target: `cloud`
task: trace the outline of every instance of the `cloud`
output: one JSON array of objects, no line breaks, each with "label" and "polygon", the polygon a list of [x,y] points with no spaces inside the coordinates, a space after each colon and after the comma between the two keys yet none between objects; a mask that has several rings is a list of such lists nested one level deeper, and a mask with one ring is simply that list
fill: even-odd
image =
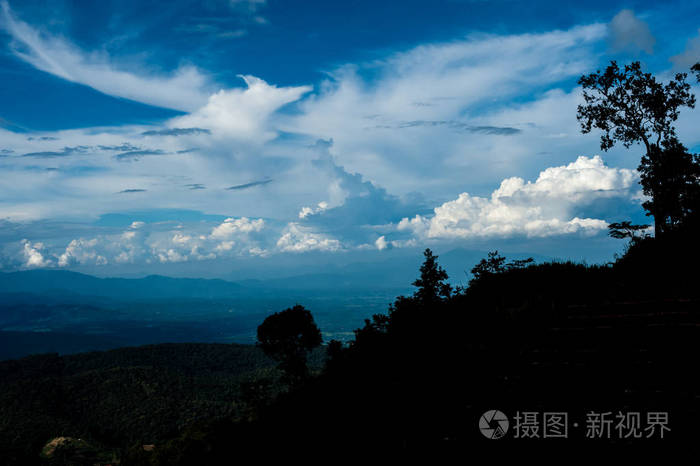
[{"label": "cloud", "polygon": [[684,52],[680,54],[670,57],[670,61],[678,68],[682,68],[685,71],[693,65],[700,62],[700,29],[697,36],[688,39]]},{"label": "cloud", "polygon": [[514,177],[503,180],[500,186],[487,198],[461,193],[457,199],[445,203],[435,208],[432,217],[417,215],[412,218],[404,218],[398,225],[398,231],[412,231],[418,238],[435,239],[505,238],[517,236],[540,237],[576,233],[593,234],[605,229],[608,223],[603,219],[580,218],[571,214],[577,209],[602,199],[613,198],[631,199],[639,195],[638,176],[634,170],[607,167],[599,155],[589,158],[581,156],[575,161],[565,166],[551,167],[541,172],[535,182],[525,182],[522,178]]},{"label": "cloud", "polygon": [[136,193],[147,192],[147,190],[145,189],[138,189],[132,188],[130,189],[125,189],[121,191],[118,192],[118,194],[131,193]]},{"label": "cloud", "polygon": [[32,152],[23,154],[24,157],[35,157],[44,158],[63,157],[75,154],[84,153],[88,151],[91,148],[87,146],[76,146],[74,147],[65,147],[59,151],[48,151]]},{"label": "cloud", "polygon": [[115,145],[99,145],[98,148],[105,151],[114,151],[127,152],[139,150],[139,147],[127,142],[121,144]]},{"label": "cloud", "polygon": [[[594,154],[598,138],[581,136],[574,113],[580,97],[573,78],[595,67],[606,36],[606,25],[588,25],[564,31],[504,36],[480,34],[448,42],[423,45],[368,63],[350,64],[331,71],[313,94],[310,86],[282,87],[248,76],[244,87],[219,91],[188,115],[175,118],[158,127],[139,125],[116,128],[81,129],[52,133],[61,143],[36,142],[0,129],[3,145],[17,153],[63,152],[65,147],[87,146],[94,156],[86,157],[77,152],[42,160],[42,156],[2,158],[3,169],[11,173],[0,181],[0,211],[0,217],[27,220],[54,218],[94,218],[104,213],[177,208],[227,214],[223,217],[190,223],[169,217],[167,225],[131,229],[96,242],[95,253],[112,263],[200,260],[244,254],[268,254],[319,250],[346,251],[362,246],[379,250],[399,245],[417,244],[417,239],[463,238],[440,231],[433,206],[450,205],[463,190],[474,204],[489,197],[501,181],[515,173],[533,181],[544,166],[568,166],[572,154]],[[607,219],[603,212],[582,211],[583,201],[567,201],[560,212],[551,212],[560,199],[543,196],[544,211],[532,220],[571,222],[569,229],[588,231],[573,219]],[[56,262],[73,239],[91,240],[98,236],[81,233],[63,237],[39,237],[46,246],[43,255]],[[512,213],[535,206],[535,193],[522,188],[530,201],[517,204],[514,199],[498,198]],[[264,219],[264,228],[247,233],[234,228],[235,219]],[[612,152],[607,160],[617,166],[635,163]],[[398,223],[418,218],[413,227],[397,230]],[[445,230],[464,228],[468,219],[446,226]],[[126,187],[142,194],[116,196]],[[221,195],[227,185],[236,195]],[[565,227],[553,225],[550,231],[564,231]],[[182,154],[166,158],[150,155]],[[138,158],[140,163],[118,163]],[[265,184],[265,189],[245,189]],[[229,186],[234,179],[244,184]]]},{"label": "cloud", "polygon": [[[478,133],[492,135],[500,135],[507,136],[517,134],[521,132],[520,129],[509,127],[487,126],[475,126],[462,122],[453,120],[447,121],[433,121],[417,120],[415,121],[407,121],[398,123],[394,128],[434,127],[443,126],[470,133]],[[378,128],[388,128],[385,126],[378,126]]]},{"label": "cloud", "polygon": [[42,250],[44,247],[43,243],[37,242],[33,243],[26,239],[22,239],[21,244],[23,245],[22,254],[24,258],[24,267],[29,268],[39,268],[48,267],[53,264],[43,256]]},{"label": "cloud", "polygon": [[377,249],[381,251],[382,250],[387,249],[390,245],[386,240],[385,236],[381,236],[375,241],[375,245]]},{"label": "cloud", "polygon": [[324,211],[328,209],[328,203],[324,201],[320,201],[316,207],[303,207],[300,211],[298,215],[299,219],[303,219],[311,215],[317,214]]},{"label": "cloud", "polygon": [[206,105],[190,114],[175,118],[169,123],[174,126],[207,128],[222,136],[259,142],[264,142],[275,137],[276,133],[268,128],[267,124],[272,114],[285,105],[298,100],[313,89],[309,86],[281,87],[270,85],[263,80],[249,75],[241,76],[247,87],[243,89],[222,90],[210,96]]},{"label": "cloud", "polygon": [[268,179],[264,180],[256,181],[253,182],[227,187],[226,190],[241,190],[253,187],[267,184],[273,181],[272,179]]},{"label": "cloud", "polygon": [[20,241],[19,262],[25,268],[89,266],[102,266],[112,264],[145,264],[210,260],[241,255],[266,255],[267,251],[260,238],[254,235],[263,231],[265,223],[262,219],[253,219],[245,218],[228,218],[206,231],[207,226],[196,223],[174,226],[170,222],[148,223],[136,220],[123,230],[91,237],[80,237],[68,240],[65,246],[55,242],[51,245],[41,242],[34,242],[24,239]]},{"label": "cloud", "polygon": [[651,55],[656,41],[649,28],[648,24],[637,17],[632,10],[624,9],[615,15],[609,25],[610,41],[612,48],[617,51],[626,50],[630,50],[634,51],[641,50]]},{"label": "cloud", "polygon": [[260,232],[264,226],[264,219],[258,219],[252,220],[243,216],[242,218],[228,218],[222,223],[213,229],[210,236],[215,239],[230,239],[234,236],[241,233]]},{"label": "cloud", "polygon": [[136,161],[140,160],[143,156],[158,155],[163,155],[167,153],[163,150],[159,149],[147,149],[143,150],[134,150],[120,153],[114,156],[118,161]]},{"label": "cloud", "polygon": [[[299,113],[280,119],[280,128],[285,132],[305,134],[314,139],[333,140],[341,164],[348,172],[364,174],[376,184],[399,196],[418,190],[429,196],[445,195],[438,190],[455,188],[457,180],[480,183],[487,179],[495,181],[516,157],[552,149],[552,143],[544,138],[544,134],[568,132],[570,125],[578,135],[575,102],[564,102],[574,106],[558,112],[568,112],[569,118],[552,120],[549,127],[532,125],[531,114],[522,113],[506,116],[503,111],[549,98],[548,92],[562,85],[570,89],[575,78],[598,65],[597,53],[608,33],[604,23],[542,33],[510,35],[475,34],[456,40],[422,45],[366,63],[343,65],[331,71],[315,92],[298,103]],[[580,144],[581,139],[572,137],[556,146]]]},{"label": "cloud", "polygon": [[151,130],[140,133],[144,136],[175,136],[190,135],[211,134],[210,130],[202,128],[167,128],[169,129]]},{"label": "cloud", "polygon": [[98,242],[98,239],[86,240],[82,239],[78,239],[72,240],[66,248],[65,252],[58,257],[58,267],[65,267],[79,263],[82,264],[93,263],[96,265],[105,265],[108,263],[106,258],[98,254],[94,249]]},{"label": "cloud", "polygon": [[337,251],[342,249],[341,243],[337,240],[322,234],[314,232],[309,227],[304,227],[294,222],[290,222],[287,226],[281,237],[277,241],[276,245],[278,249],[284,252],[293,252],[297,253],[313,251]]},{"label": "cloud", "polygon": [[303,206],[297,215],[301,224],[329,232],[347,245],[366,243],[377,237],[373,226],[389,224],[399,221],[403,216],[414,213],[421,208],[422,200],[414,196],[403,199],[390,193],[385,189],[366,179],[362,174],[350,172],[337,163],[337,159],[330,151],[334,141],[318,140],[311,149],[318,156],[310,162],[318,172],[317,181],[327,183],[327,200],[320,201],[315,208]]},{"label": "cloud", "polygon": [[16,18],[6,0],[1,0],[0,5],[1,10],[0,25],[13,37],[12,50],[15,55],[38,69],[67,80],[88,86],[103,93],[161,107],[184,111],[191,111],[198,108],[206,102],[206,89],[211,86],[207,78],[192,66],[182,66],[167,76],[146,75],[141,69],[139,73],[122,70],[106,52],[86,52],[64,39],[40,32],[28,24]]}]

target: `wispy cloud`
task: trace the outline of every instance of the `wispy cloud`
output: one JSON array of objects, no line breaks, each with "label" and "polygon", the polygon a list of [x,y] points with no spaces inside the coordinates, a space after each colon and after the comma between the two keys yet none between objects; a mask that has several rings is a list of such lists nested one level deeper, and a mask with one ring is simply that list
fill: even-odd
[{"label": "wispy cloud", "polygon": [[146,192],[147,190],[145,189],[131,188],[129,189],[125,189],[121,191],[118,192],[118,194],[138,193]]},{"label": "wispy cloud", "polygon": [[209,79],[193,66],[182,66],[168,75],[154,75],[143,70],[137,72],[123,70],[107,53],[94,51],[86,52],[64,39],[38,30],[15,17],[7,0],[1,0],[0,5],[0,25],[13,37],[12,50],[15,55],[38,69],[72,82],[80,83],[107,94],[161,107],[185,111],[190,111],[198,108],[206,102],[207,94],[206,90],[210,85]]},{"label": "wispy cloud", "polygon": [[177,136],[190,135],[211,134],[210,130],[202,128],[166,128],[168,129],[151,130],[140,133],[144,136]]},{"label": "wispy cloud", "polygon": [[242,184],[231,186],[225,189],[228,190],[242,190],[271,183],[274,180],[270,179],[266,179],[266,180],[255,181],[253,182]]},{"label": "wispy cloud", "polygon": [[140,160],[143,156],[161,155],[166,154],[166,151],[159,149],[145,149],[143,150],[134,150],[120,153],[114,156],[116,160],[123,161],[136,161]]},{"label": "wispy cloud", "polygon": [[59,151],[48,151],[32,152],[23,154],[24,157],[33,157],[44,158],[63,157],[70,156],[70,155],[83,153],[87,152],[90,147],[86,146],[77,146],[73,147],[65,147]]}]

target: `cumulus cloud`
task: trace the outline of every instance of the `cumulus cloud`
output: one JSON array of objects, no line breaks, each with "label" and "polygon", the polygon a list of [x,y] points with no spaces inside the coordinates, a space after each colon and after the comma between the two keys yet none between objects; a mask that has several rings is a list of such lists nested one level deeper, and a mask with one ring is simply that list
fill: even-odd
[{"label": "cumulus cloud", "polygon": [[319,233],[313,232],[310,228],[302,226],[294,222],[290,222],[287,226],[284,232],[277,242],[276,245],[278,249],[284,252],[297,252],[320,251],[336,251],[342,248],[341,243],[337,240]]},{"label": "cumulus cloud", "polygon": [[39,268],[48,267],[52,265],[51,261],[45,258],[43,253],[44,245],[40,242],[33,243],[27,239],[23,239],[21,243],[23,247],[22,252],[23,258],[24,256],[23,266],[27,268]]},{"label": "cumulus cloud", "polygon": [[628,9],[624,9],[615,15],[609,25],[610,41],[612,48],[617,51],[624,50],[641,50],[651,55],[656,41],[652,34],[647,23],[637,17],[633,11]]},{"label": "cumulus cloud", "polygon": [[95,249],[99,240],[95,239],[87,240],[81,238],[81,239],[72,240],[66,248],[65,252],[58,257],[58,267],[65,267],[78,263],[83,264],[93,263],[96,265],[106,265],[108,262],[104,256],[98,254]]},{"label": "cumulus cloud", "polygon": [[199,127],[209,129],[223,136],[248,140],[256,140],[260,142],[274,138],[276,133],[268,128],[266,124],[273,113],[283,106],[298,100],[312,89],[310,86],[278,87],[253,76],[241,76],[247,87],[243,89],[222,90],[210,96],[207,103],[201,108],[187,115],[173,119],[170,124],[175,126],[186,127]]},{"label": "cumulus cloud", "polygon": [[398,230],[410,231],[420,238],[446,239],[499,238],[518,236],[541,237],[574,233],[593,234],[605,229],[608,223],[603,219],[581,218],[572,215],[573,211],[582,206],[603,199],[616,197],[629,199],[638,195],[637,173],[632,170],[606,167],[599,155],[589,158],[581,156],[575,161],[565,166],[551,167],[541,172],[535,182],[528,182],[518,177],[506,178],[488,199],[463,193],[456,199],[436,207],[431,217],[417,215],[412,218],[404,218],[398,225]]},{"label": "cumulus cloud", "polygon": [[15,55],[38,69],[67,80],[88,86],[107,94],[125,98],[152,105],[184,111],[192,111],[205,103],[207,94],[205,90],[211,86],[207,78],[198,70],[191,66],[182,66],[168,76],[157,76],[123,70],[105,52],[86,52],[62,38],[42,33],[28,24],[16,18],[6,0],[1,0],[0,5],[0,24],[13,38],[12,50]]},{"label": "cumulus cloud", "polygon": [[42,242],[33,242],[25,239],[20,242],[19,260],[24,268],[88,266],[101,266],[111,264],[143,264],[194,261],[230,257],[238,255],[268,255],[264,238],[252,236],[262,231],[265,225],[263,219],[245,218],[228,218],[212,227],[208,233],[203,225],[193,224],[168,228],[166,224],[150,224],[140,221],[134,221],[125,229],[119,232],[72,239],[64,246],[57,244],[49,245]]},{"label": "cumulus cloud", "polygon": [[223,223],[214,228],[211,233],[211,237],[215,239],[229,239],[233,236],[240,233],[260,232],[264,226],[264,219],[256,219],[252,220],[245,217],[236,219],[232,218],[225,219]]},{"label": "cumulus cloud", "polygon": [[329,206],[327,202],[321,200],[316,207],[303,207],[300,211],[298,215],[299,219],[303,219],[311,215],[320,213],[328,209]]}]

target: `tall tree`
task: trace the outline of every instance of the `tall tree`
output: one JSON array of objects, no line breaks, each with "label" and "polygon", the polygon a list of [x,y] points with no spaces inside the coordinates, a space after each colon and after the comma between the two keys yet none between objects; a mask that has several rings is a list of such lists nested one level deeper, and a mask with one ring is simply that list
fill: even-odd
[{"label": "tall tree", "polygon": [[280,363],[279,367],[284,371],[290,384],[294,384],[308,376],[307,359],[307,353],[322,343],[321,333],[310,312],[300,305],[295,306],[268,316],[258,328],[257,333],[258,346],[270,357],[276,360]]},{"label": "tall tree", "polygon": [[413,286],[419,287],[413,296],[423,303],[429,303],[437,301],[441,299],[450,297],[452,290],[451,286],[445,281],[449,278],[446,272],[437,262],[438,256],[434,255],[428,247],[424,252],[425,259],[420,268],[420,277],[413,282]]},{"label": "tall tree", "polygon": [[664,230],[672,230],[677,228],[687,219],[699,213],[700,205],[700,157],[696,154],[689,153],[686,147],[674,137],[663,140],[660,147],[653,146],[650,152],[643,156],[639,168],[644,194],[651,198],[642,204],[645,209],[654,216],[655,221],[660,220]]},{"label": "tall tree", "polygon": [[[621,68],[613,60],[605,71],[582,76],[578,82],[583,88],[584,105],[578,105],[577,116],[584,134],[596,129],[602,130],[601,149],[606,151],[619,142],[628,148],[633,144],[642,143],[647,151],[641,162],[642,183],[652,186],[668,182],[659,171],[667,155],[679,149],[676,143],[674,123],[677,119],[681,108],[685,106],[694,108],[695,98],[690,91],[690,85],[685,81],[687,74],[678,72],[670,82],[665,84],[658,82],[652,74],[642,72],[640,62],[634,62]],[[669,225],[671,214],[667,209],[670,204],[667,200],[655,199],[645,205],[649,215],[654,215],[656,235],[662,234]],[[661,189],[648,189],[651,196],[674,192],[673,188],[665,186]]]}]

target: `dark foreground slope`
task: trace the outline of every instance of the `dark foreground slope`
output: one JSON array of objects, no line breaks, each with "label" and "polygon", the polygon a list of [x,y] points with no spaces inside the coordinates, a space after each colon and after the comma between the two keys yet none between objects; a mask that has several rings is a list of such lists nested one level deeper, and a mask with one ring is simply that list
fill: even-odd
[{"label": "dark foreground slope", "polygon": [[[685,265],[699,263],[695,236],[675,237],[663,243],[651,240],[637,244],[613,266],[591,267],[575,264],[542,264],[485,275],[464,292],[427,302],[418,296],[399,298],[388,316],[377,316],[356,332],[356,340],[348,347],[333,346],[325,372],[300,389],[281,395],[275,403],[262,409],[254,423],[226,422],[195,426],[158,450],[125,458],[129,464],[224,464],[233,452],[251,451],[258,455],[277,452],[342,452],[446,450],[464,454],[469,448],[538,447],[551,450],[567,444],[587,448],[613,443],[635,447],[678,447],[694,441],[700,433],[696,420],[700,411],[700,378],[697,361],[700,354],[700,300],[697,271]],[[500,440],[487,439],[478,429],[480,416],[490,409],[502,410],[511,420],[510,431]],[[567,439],[543,439],[542,416],[546,412],[567,413]],[[514,438],[517,413],[539,413],[538,439]],[[640,415],[639,429],[630,431],[619,426],[619,415]],[[590,428],[597,413],[606,417],[602,432]],[[659,425],[650,430],[652,419],[667,416],[662,439]]]},{"label": "dark foreground slope", "polygon": [[[119,449],[125,446],[160,443],[179,434],[183,427],[201,419],[238,418],[245,416],[250,399],[248,386],[267,383],[272,392],[278,374],[271,361],[254,346],[219,344],[164,344],[64,356],[50,354],[33,356],[18,360],[0,362],[0,464],[23,464],[40,462],[39,453],[50,439],[61,436],[83,439],[99,450],[109,452],[108,458],[120,456]],[[95,459],[88,456],[85,464],[93,464]]]}]

